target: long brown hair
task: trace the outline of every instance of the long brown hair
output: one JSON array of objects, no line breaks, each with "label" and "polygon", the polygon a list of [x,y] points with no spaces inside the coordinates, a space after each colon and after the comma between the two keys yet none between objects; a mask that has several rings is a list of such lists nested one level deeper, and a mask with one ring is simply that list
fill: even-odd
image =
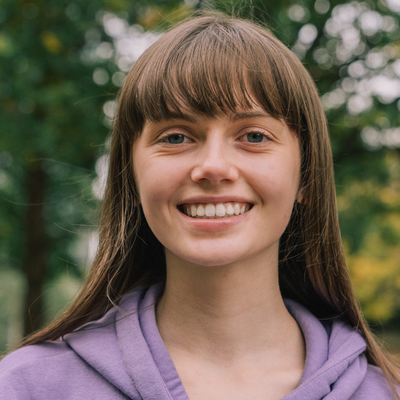
[{"label": "long brown hair", "polygon": [[331,152],[325,116],[313,81],[297,57],[267,30],[251,22],[216,14],[194,18],[180,24],[165,34],[141,56],[133,66],[122,88],[113,132],[107,188],[101,211],[99,249],[90,274],[79,296],[70,308],[56,322],[25,340],[24,345],[55,339],[89,321],[99,318],[127,292],[138,286],[149,286],[165,280],[166,270],[163,248],[149,228],[139,205],[131,158],[133,143],[140,134],[145,121],[158,121],[183,112],[182,108],[211,117],[219,113],[234,112],[238,107],[251,108],[255,100],[273,117],[285,121],[300,139],[302,154],[302,186],[306,200],[304,204],[295,204],[290,222],[280,242],[279,270],[282,295],[300,302],[321,319],[341,315],[352,326],[359,330],[367,342],[366,354],[369,362],[380,367],[393,388],[392,381],[400,384],[397,367],[383,353],[368,330],[355,297],[343,253],[337,212]]}]

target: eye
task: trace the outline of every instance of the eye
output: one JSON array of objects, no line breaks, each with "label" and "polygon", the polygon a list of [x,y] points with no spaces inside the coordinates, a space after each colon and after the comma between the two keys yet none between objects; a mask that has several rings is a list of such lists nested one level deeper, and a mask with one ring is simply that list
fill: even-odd
[{"label": "eye", "polygon": [[267,142],[271,140],[265,133],[258,132],[256,131],[251,131],[253,132],[249,132],[240,137],[240,141],[249,143],[253,143],[257,144],[258,143]]},{"label": "eye", "polygon": [[189,140],[185,135],[181,134],[174,133],[167,136],[160,140],[162,141],[159,142],[163,142],[171,144],[181,144],[185,142],[188,142]]},{"label": "eye", "polygon": [[172,134],[174,135],[170,135],[167,137],[167,141],[172,144],[178,144],[183,143],[185,138],[184,135],[180,134]]},{"label": "eye", "polygon": [[246,133],[246,137],[249,142],[254,143],[258,143],[262,142],[265,136],[258,132],[251,132],[247,134]]}]

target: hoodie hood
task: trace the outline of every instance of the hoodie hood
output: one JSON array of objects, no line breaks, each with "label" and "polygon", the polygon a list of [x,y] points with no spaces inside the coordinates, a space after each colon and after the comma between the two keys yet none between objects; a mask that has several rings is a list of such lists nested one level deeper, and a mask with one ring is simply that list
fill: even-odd
[{"label": "hoodie hood", "polygon": [[342,319],[338,318],[329,319],[322,322],[301,305],[291,300],[285,300],[286,307],[298,323],[304,335],[306,346],[306,360],[303,375],[298,388],[284,398],[284,400],[295,400],[306,399],[313,400],[321,399],[338,400],[349,399],[355,393],[366,376],[368,363],[364,353],[366,349],[366,344],[360,333],[346,324]]},{"label": "hoodie hood", "polygon": [[[127,397],[132,399],[159,400],[189,400],[173,363],[157,329],[155,314],[155,305],[162,291],[162,285],[157,285],[146,290],[138,289],[124,296],[118,307],[107,312],[103,318],[85,325],[62,338],[76,354]],[[306,359],[304,372],[298,388],[286,396],[283,400],[319,400],[323,398],[330,400],[343,400],[351,398],[365,378],[367,371],[367,360],[363,353],[367,347],[361,335],[337,317],[322,322],[301,305],[291,300],[285,300],[286,306],[299,325],[304,335],[306,346]]]},{"label": "hoodie hood", "polygon": [[[166,400],[189,400],[184,390],[172,361],[165,347],[161,348],[162,352],[154,358],[150,347],[155,341],[158,348],[163,343],[158,331],[155,318],[155,305],[162,289],[159,285],[146,290],[136,290],[124,296],[117,307],[110,310],[101,319],[84,325],[77,330],[63,337],[63,339],[72,349],[80,357],[120,391],[131,399]],[[173,394],[176,384],[168,385],[169,380],[164,381],[161,371],[167,367],[173,369],[185,396],[178,397]],[[156,363],[160,363],[165,367],[160,370]]]}]

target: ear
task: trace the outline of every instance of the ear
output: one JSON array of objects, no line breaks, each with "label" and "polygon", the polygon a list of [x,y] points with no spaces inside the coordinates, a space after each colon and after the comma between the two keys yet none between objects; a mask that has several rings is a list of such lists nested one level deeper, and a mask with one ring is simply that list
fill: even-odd
[{"label": "ear", "polygon": [[300,204],[304,205],[308,203],[308,194],[304,188],[301,188],[298,192],[296,199],[296,201]]}]

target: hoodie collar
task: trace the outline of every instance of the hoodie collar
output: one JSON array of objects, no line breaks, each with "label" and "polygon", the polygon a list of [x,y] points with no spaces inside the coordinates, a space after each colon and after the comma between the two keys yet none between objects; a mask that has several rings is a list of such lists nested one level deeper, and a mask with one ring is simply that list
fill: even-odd
[{"label": "hoodie collar", "polygon": [[[100,319],[84,325],[75,331],[64,336],[63,340],[88,364],[120,391],[131,399],[189,400],[178,374],[158,331],[155,316],[155,305],[162,291],[163,285],[156,285],[147,290],[137,289],[124,296],[118,307],[111,309]],[[291,300],[285,300],[286,307],[299,325],[304,335],[306,346],[306,359],[304,372],[299,387],[281,400],[318,400],[322,399],[335,400],[349,399],[359,386],[365,376],[367,368],[367,360],[363,353],[367,347],[361,335],[338,317],[322,322],[301,305]]]}]

